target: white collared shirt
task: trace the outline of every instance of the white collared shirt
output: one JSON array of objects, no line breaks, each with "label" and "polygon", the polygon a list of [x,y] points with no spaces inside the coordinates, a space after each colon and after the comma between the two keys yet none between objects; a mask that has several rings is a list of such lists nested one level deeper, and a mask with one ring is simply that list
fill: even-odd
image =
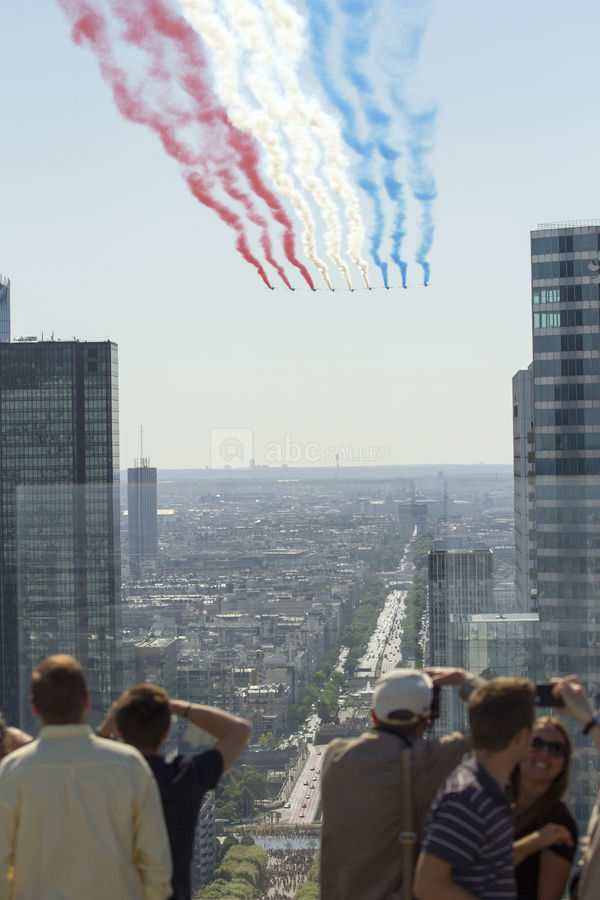
[{"label": "white collared shirt", "polygon": [[150,769],[140,753],[131,746],[97,737],[87,724],[45,726],[38,739],[6,757],[0,764],[0,900],[165,900],[171,893],[171,856],[158,788]]}]

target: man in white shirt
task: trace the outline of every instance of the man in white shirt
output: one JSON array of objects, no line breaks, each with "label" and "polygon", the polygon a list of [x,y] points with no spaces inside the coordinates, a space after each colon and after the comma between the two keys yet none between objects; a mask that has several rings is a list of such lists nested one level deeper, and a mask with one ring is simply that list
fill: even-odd
[{"label": "man in white shirt", "polygon": [[32,707],[43,725],[38,739],[7,756],[0,765],[0,900],[42,900],[59,897],[63,900],[165,900],[171,893],[171,857],[158,789],[150,768],[137,749],[97,737],[86,723],[89,700],[83,669],[72,656],[58,655],[46,658],[32,674]]}]

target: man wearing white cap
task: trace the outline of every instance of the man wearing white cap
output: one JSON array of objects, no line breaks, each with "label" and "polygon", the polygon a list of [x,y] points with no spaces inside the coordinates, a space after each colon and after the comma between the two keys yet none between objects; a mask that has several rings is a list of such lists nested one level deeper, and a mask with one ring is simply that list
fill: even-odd
[{"label": "man wearing white cap", "polygon": [[[321,895],[328,900],[387,900],[401,896],[403,869],[403,842],[412,840],[411,855],[416,859],[428,811],[439,787],[471,748],[470,736],[457,733],[438,739],[424,739],[424,734],[431,720],[434,686],[460,685],[462,699],[466,699],[480,680],[461,669],[437,668],[425,670],[395,669],[380,680],[375,688],[371,713],[373,728],[354,739],[336,739],[329,745],[323,762],[321,781],[323,820],[321,843]],[[413,835],[407,835],[403,817],[404,781],[402,755],[405,747],[410,747],[412,796],[411,811]]]}]

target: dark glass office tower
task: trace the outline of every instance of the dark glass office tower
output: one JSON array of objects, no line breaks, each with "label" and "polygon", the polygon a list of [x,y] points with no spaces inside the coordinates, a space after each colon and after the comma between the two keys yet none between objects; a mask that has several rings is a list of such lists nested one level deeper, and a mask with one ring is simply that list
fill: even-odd
[{"label": "dark glass office tower", "polygon": [[[474,546],[467,538],[436,539],[428,555],[428,575],[429,634],[428,663],[434,666],[466,667],[466,661],[463,657],[464,643],[457,639],[460,629],[473,614],[493,613],[493,553],[491,549],[482,545]],[[438,727],[439,734],[447,733],[462,725],[463,715],[461,704],[453,695],[441,706]]]},{"label": "dark glass office tower", "polygon": [[532,569],[535,564],[535,547],[533,521],[535,506],[534,502],[535,470],[535,448],[533,382],[533,362],[527,369],[518,371],[512,378],[514,482],[515,545],[515,599],[517,609],[522,613],[528,612],[533,608],[537,609],[537,596],[533,584],[535,579]]},{"label": "dark glass office tower", "polygon": [[128,469],[128,538],[130,571],[135,576],[139,576],[143,562],[156,560],[158,546],[157,531],[157,469],[149,466],[149,460],[142,458],[139,466]]},{"label": "dark glass office tower", "polygon": [[[543,225],[531,234],[533,356],[534,444],[535,476],[529,478],[534,507],[532,517],[532,594],[539,611],[545,677],[578,673],[593,696],[600,688],[600,222]],[[596,752],[589,752],[590,741],[576,736],[579,752],[575,759],[575,812],[580,823],[586,820],[597,792],[598,760]]]},{"label": "dark glass office tower", "polygon": [[0,274],[0,342],[10,341],[10,280],[4,276]]},{"label": "dark glass office tower", "polygon": [[29,724],[28,687],[31,668],[49,652],[72,652],[85,666],[92,702],[92,721],[101,716],[120,689],[119,618],[120,590],[118,373],[115,343],[59,342],[0,342],[0,706],[9,721]]}]

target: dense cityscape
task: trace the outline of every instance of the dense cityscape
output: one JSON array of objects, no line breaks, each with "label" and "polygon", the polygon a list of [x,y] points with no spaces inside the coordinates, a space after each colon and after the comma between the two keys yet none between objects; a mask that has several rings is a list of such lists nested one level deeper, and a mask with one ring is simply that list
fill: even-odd
[{"label": "dense cityscape", "polygon": [[[373,693],[378,680],[399,668],[452,667],[485,679],[519,675],[535,683],[576,672],[593,698],[600,690],[600,608],[599,604],[600,458],[600,284],[597,276],[600,224],[541,226],[531,238],[533,362],[514,376],[512,387],[514,466],[353,465],[339,458],[330,466],[257,465],[250,457],[235,467],[158,471],[144,453],[122,472],[119,456],[118,357],[115,343],[15,337],[10,332],[10,280],[0,281],[0,707],[8,724],[36,733],[36,719],[29,705],[29,675],[43,657],[60,652],[78,657],[88,678],[91,724],[98,727],[122,690],[140,682],[161,685],[173,700],[219,708],[250,722],[253,736],[236,764],[205,797],[196,829],[192,870],[194,897],[318,898],[318,851],[323,813],[320,777],[327,746],[336,738],[354,738],[369,728]],[[590,741],[575,728],[569,803],[582,834],[592,811],[600,769]],[[465,708],[452,688],[444,688],[434,733],[441,736],[467,727]],[[167,742],[167,756],[208,746],[209,735],[179,719]],[[497,415],[511,417],[509,384],[506,405]],[[224,460],[240,447],[219,448]]]}]

